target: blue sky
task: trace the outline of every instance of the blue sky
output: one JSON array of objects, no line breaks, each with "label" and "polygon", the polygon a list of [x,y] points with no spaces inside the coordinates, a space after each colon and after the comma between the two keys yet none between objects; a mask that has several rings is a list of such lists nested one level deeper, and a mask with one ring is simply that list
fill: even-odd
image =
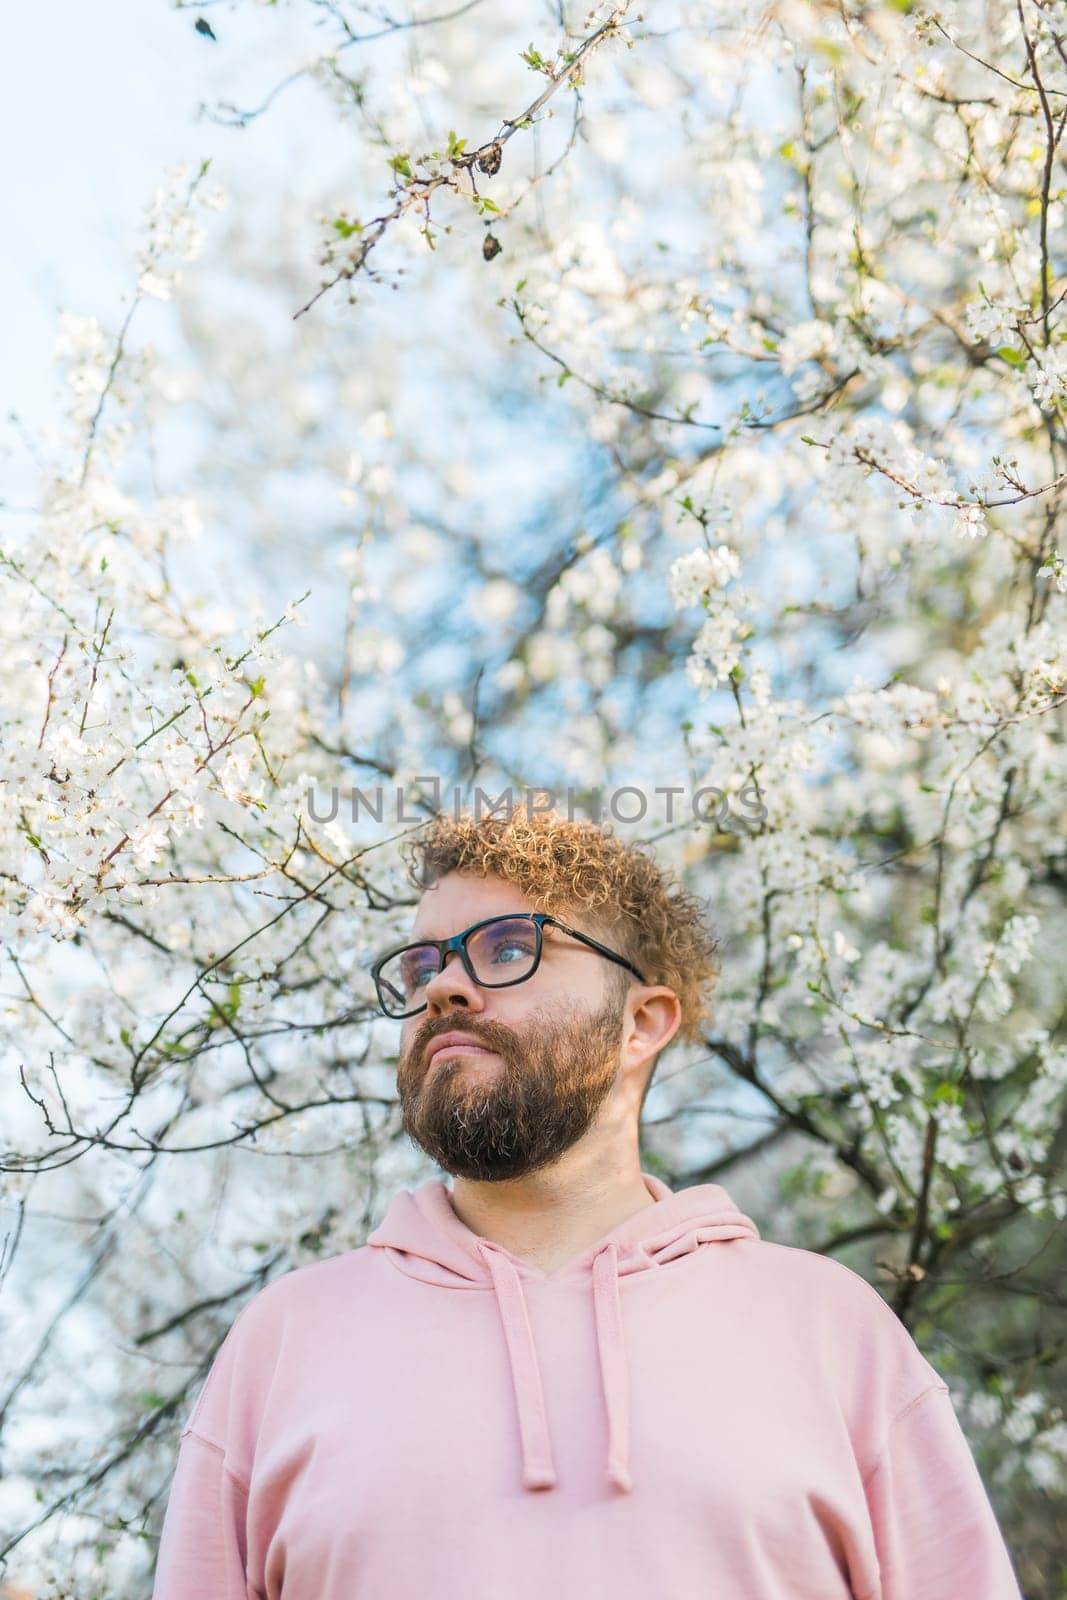
[{"label": "blue sky", "polygon": [[4,18],[5,47],[0,65],[0,166],[5,204],[4,248],[0,254],[0,340],[6,356],[4,411],[16,410],[32,424],[48,415],[52,391],[51,348],[60,309],[108,314],[130,282],[130,251],[140,213],[165,165],[185,158],[202,137],[194,122],[205,49],[188,16],[144,0],[111,0],[86,6],[83,0],[56,0],[44,6],[13,6]]},{"label": "blue sky", "polygon": [[318,98],[302,83],[278,100],[270,115],[244,130],[229,129],[197,115],[200,101],[245,94],[255,103],[277,80],[270,58],[297,21],[256,7],[211,9],[221,44],[204,39],[194,30],[197,12],[155,0],[51,0],[45,5],[13,5],[4,16],[4,50],[0,55],[0,176],[4,201],[0,278],[0,348],[4,353],[3,416],[16,410],[31,426],[45,420],[53,408],[52,344],[59,310],[96,314],[109,325],[130,285],[140,219],[167,165],[209,158],[225,187],[228,168],[284,161],[282,147],[321,135],[323,120],[307,114]]}]

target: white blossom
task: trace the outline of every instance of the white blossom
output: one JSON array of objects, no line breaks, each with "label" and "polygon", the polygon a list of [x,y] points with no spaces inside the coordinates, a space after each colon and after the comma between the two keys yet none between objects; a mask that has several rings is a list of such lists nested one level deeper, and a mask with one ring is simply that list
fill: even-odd
[{"label": "white blossom", "polygon": [[697,549],[684,556],[678,557],[672,564],[669,576],[670,591],[676,607],[682,608],[703,599],[714,590],[725,588],[740,573],[740,562],[737,554],[724,544],[719,544],[716,549]]}]

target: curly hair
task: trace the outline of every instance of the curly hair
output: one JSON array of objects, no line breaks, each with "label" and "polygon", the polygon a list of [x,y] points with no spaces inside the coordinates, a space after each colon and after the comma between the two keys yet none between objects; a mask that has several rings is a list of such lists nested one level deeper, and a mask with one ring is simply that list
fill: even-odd
[{"label": "curly hair", "polygon": [[[507,817],[438,814],[404,849],[411,882],[422,892],[450,872],[499,877],[515,885],[536,908],[562,917],[577,914],[585,920],[581,928],[610,945],[639,968],[651,985],[667,985],[677,994],[682,1009],[678,1038],[696,1044],[712,1013],[712,994],[720,969],[718,940],[708,924],[705,905],[639,847],[621,841],[610,829],[589,821],[566,819],[554,811],[528,814],[519,809]],[[620,1004],[631,979],[624,969],[612,965],[614,995]]]}]

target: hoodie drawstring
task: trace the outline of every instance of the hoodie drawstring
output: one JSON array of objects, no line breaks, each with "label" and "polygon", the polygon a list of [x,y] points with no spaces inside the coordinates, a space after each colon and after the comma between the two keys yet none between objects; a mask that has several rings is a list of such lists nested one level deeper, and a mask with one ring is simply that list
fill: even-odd
[{"label": "hoodie drawstring", "polygon": [[[523,1463],[523,1486],[528,1489],[553,1488],[557,1482],[537,1353],[519,1272],[505,1254],[489,1241],[479,1240],[477,1247],[488,1265],[502,1318],[517,1408]],[[609,1240],[593,1260],[593,1297],[601,1380],[608,1418],[607,1478],[618,1490],[632,1490],[629,1460],[628,1374],[626,1366],[618,1276],[618,1247]]]},{"label": "hoodie drawstring", "polygon": [[601,1374],[609,1427],[607,1470],[609,1481],[622,1491],[633,1489],[629,1467],[629,1430],[628,1375],[624,1346],[618,1272],[618,1247],[613,1241],[597,1253],[593,1263],[593,1291]]},{"label": "hoodie drawstring", "polygon": [[501,1313],[516,1400],[523,1459],[523,1484],[528,1489],[556,1487],[557,1477],[552,1457],[543,1391],[532,1331],[519,1276],[514,1266],[499,1250],[481,1242],[479,1247],[488,1264]]}]

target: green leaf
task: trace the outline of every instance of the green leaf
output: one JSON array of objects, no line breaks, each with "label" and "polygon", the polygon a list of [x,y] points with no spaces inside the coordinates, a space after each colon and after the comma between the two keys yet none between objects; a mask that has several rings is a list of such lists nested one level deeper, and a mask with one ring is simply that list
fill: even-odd
[{"label": "green leaf", "polygon": [[997,352],[1001,358],[1016,369],[1025,367],[1028,359],[1027,355],[1009,346],[1001,346]]},{"label": "green leaf", "polygon": [[341,237],[346,239],[362,232],[362,225],[358,222],[352,222],[343,217],[334,218],[332,225]]},{"label": "green leaf", "polygon": [[399,175],[412,179],[414,175],[406,154],[402,154],[390,157],[388,163],[391,169]]},{"label": "green leaf", "polygon": [[843,48],[836,40],[825,36],[817,37],[811,41],[811,48],[826,56],[833,66],[839,66],[845,59],[845,52]]}]

